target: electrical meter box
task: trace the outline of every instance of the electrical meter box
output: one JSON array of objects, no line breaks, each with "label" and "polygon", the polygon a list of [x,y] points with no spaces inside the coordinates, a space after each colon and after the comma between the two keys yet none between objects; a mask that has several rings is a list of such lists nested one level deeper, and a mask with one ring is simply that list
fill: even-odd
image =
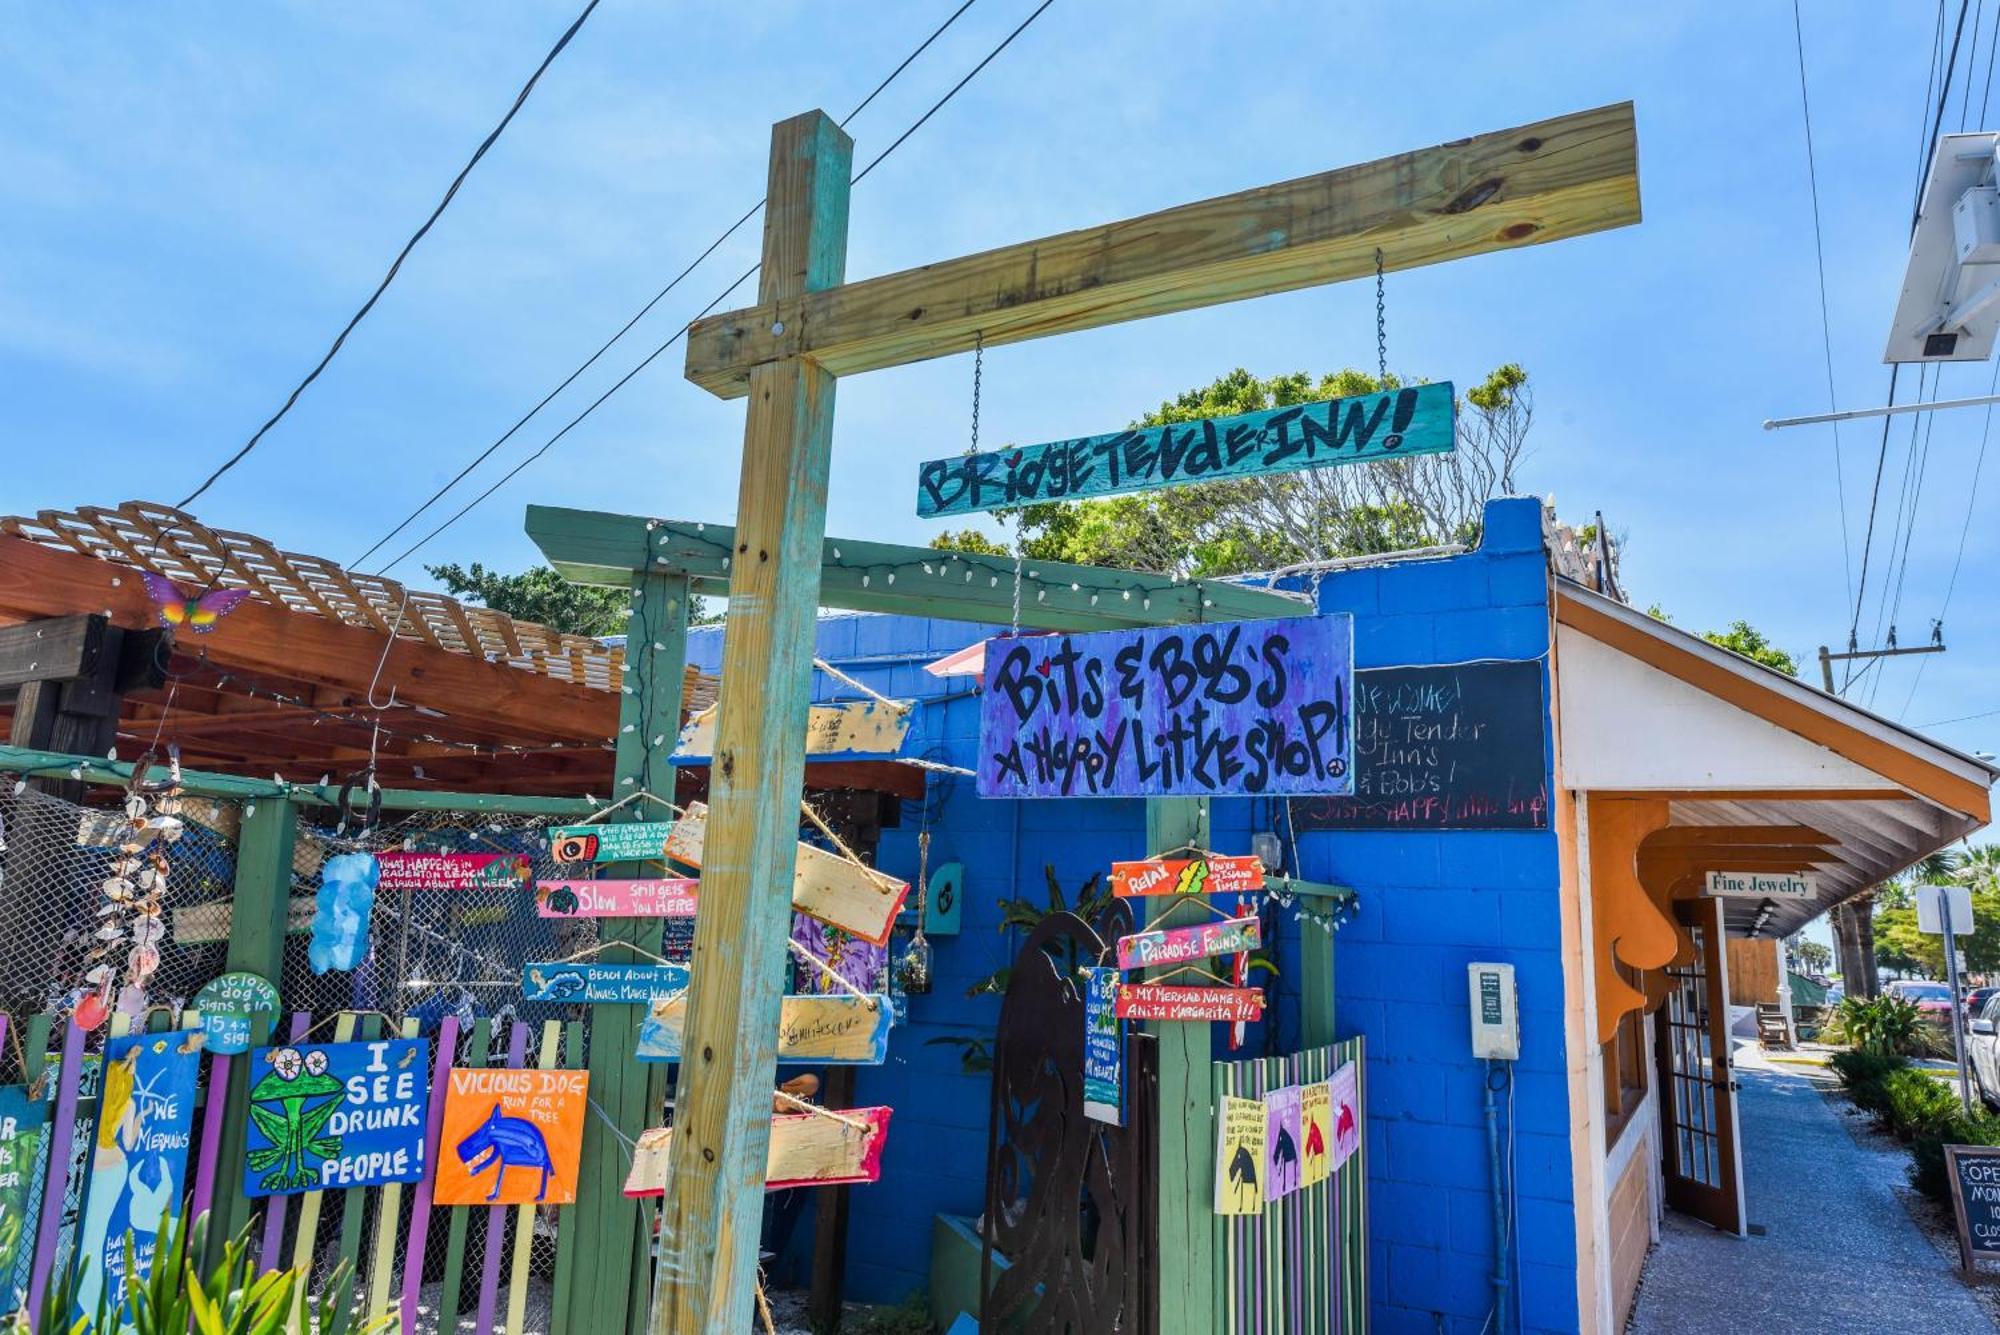
[{"label": "electrical meter box", "polygon": [[2000,188],[1987,185],[1968,188],[1954,204],[1952,214],[1956,258],[1960,265],[2000,263]]},{"label": "electrical meter box", "polygon": [[1519,1028],[1514,966],[1503,963],[1474,963],[1467,965],[1472,1053],[1474,1057],[1517,1060],[1519,1056]]}]

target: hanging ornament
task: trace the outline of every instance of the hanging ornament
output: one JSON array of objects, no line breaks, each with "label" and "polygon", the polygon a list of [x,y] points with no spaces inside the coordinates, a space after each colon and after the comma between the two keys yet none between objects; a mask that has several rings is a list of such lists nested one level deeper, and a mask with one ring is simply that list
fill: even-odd
[{"label": "hanging ornament", "polygon": [[905,993],[912,995],[927,995],[932,989],[932,951],[924,930],[927,888],[927,867],[930,836],[927,826],[928,818],[926,813],[926,828],[920,831],[918,841],[920,862],[917,883],[916,930],[898,965],[898,982]]},{"label": "hanging ornament", "polygon": [[[75,1019],[80,1026],[93,1030],[110,1013],[115,986],[116,1009],[137,1016],[147,1008],[146,985],[158,971],[166,930],[163,907],[170,865],[163,846],[177,840],[185,829],[179,816],[181,776],[177,746],[169,750],[168,779],[154,784],[145,779],[155,759],[150,751],[135,761],[122,808],[131,829],[109,863],[99,889],[104,899],[95,916],[100,920],[83,961],[90,966],[82,981],[90,990],[76,1002]],[[122,956],[124,985],[117,987],[118,969],[111,961]]]},{"label": "hanging ornament", "polygon": [[86,1031],[95,1030],[109,1017],[111,1007],[100,992],[89,992],[82,996],[74,1007],[73,1018],[78,1027]]}]

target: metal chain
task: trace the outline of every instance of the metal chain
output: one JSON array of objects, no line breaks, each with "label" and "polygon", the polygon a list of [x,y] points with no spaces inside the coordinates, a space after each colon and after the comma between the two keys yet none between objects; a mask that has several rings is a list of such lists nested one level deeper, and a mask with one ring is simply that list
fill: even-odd
[{"label": "metal chain", "polygon": [[1025,511],[1015,515],[1014,564],[1012,598],[1011,634],[1018,638],[1020,631],[1024,557],[1024,535]]},{"label": "metal chain", "polygon": [[[1378,246],[1374,252],[1376,287],[1376,326],[1378,354],[1378,387],[1387,389],[1385,292],[1384,273],[1384,254]],[[976,415],[975,411],[975,439],[976,435]]]},{"label": "metal chain", "polygon": [[977,454],[979,447],[981,395],[983,364],[983,331],[975,331],[975,361],[972,391],[970,441],[968,453]]}]

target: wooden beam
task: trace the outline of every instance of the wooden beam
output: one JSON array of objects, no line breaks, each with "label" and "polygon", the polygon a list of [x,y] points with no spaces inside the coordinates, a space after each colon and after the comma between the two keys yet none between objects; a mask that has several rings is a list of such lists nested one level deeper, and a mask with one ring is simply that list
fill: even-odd
[{"label": "wooden beam", "polygon": [[[1185,581],[1154,573],[1031,560],[1025,564],[1021,625],[1039,630],[1094,630],[1206,621],[1275,618],[1310,614],[1310,603],[1299,595],[1217,580]],[[1014,568],[1012,556],[987,556],[835,537],[821,541],[820,606],[1005,625],[1011,621]],[[530,505],[527,520],[527,533],[562,576],[576,583],[624,587],[634,569],[686,574],[698,595],[725,593],[736,539],[733,527]]]},{"label": "wooden beam", "polygon": [[[391,646],[377,690],[381,699],[394,687],[399,704],[433,709],[457,721],[528,730],[532,735],[604,740],[615,735],[618,694],[573,684],[402,637]],[[386,641],[381,633],[247,599],[199,640],[210,663],[222,670],[267,675],[365,693]],[[0,536],[0,617],[63,616],[79,608],[106,609],[112,623],[132,630],[153,627],[154,609],[133,568],[65,552],[19,538]]]},{"label": "wooden beam", "polygon": [[0,690],[29,683],[94,677],[104,651],[109,624],[102,615],[84,614],[39,619],[12,626],[0,627]]},{"label": "wooden beam", "polygon": [[1704,825],[1700,826],[1670,826],[1647,837],[1641,851],[1675,848],[1749,847],[1779,845],[1838,844],[1839,838],[1806,825]]},{"label": "wooden beam", "polygon": [[760,300],[759,305],[697,321],[687,336],[686,377],[722,398],[743,396],[750,367],[807,356],[838,377],[968,351],[981,334],[986,347],[1371,275],[1378,247],[1386,268],[1397,270],[1582,235],[1639,222],[1636,127],[1629,101],[1144,215],[828,289]]},{"label": "wooden beam", "polygon": [[[789,883],[797,857],[797,816],[802,787],[835,393],[833,374],[806,359],[788,359],[761,366],[750,377],[729,609],[725,633],[711,820],[696,928],[684,1058],[679,1067],[672,1180],[662,1204],[656,1286],[649,1329],[657,1335],[693,1335],[748,1329],[752,1319],[781,995],[789,965],[790,904],[768,888]],[[812,112],[773,128],[759,298],[774,301],[838,285],[844,274],[852,142],[824,113]]]}]

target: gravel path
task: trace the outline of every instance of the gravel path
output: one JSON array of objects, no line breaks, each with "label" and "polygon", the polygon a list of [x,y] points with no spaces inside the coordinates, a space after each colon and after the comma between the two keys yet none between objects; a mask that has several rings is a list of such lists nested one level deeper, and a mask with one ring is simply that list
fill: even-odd
[{"label": "gravel path", "polygon": [[1955,1254],[1947,1257],[1911,1216],[1907,1203],[1907,1155],[1892,1147],[1862,1143],[1852,1135],[1810,1077],[1762,1062],[1754,1047],[1738,1050],[1739,1102],[1746,1146],[1745,1183],[1749,1221],[1766,1229],[1764,1236],[1730,1238],[1669,1210],[1659,1245],[1648,1260],[1631,1329],[1644,1335],[1745,1333],[1926,1335],[1995,1331],[1995,1324],[1958,1275]]}]

